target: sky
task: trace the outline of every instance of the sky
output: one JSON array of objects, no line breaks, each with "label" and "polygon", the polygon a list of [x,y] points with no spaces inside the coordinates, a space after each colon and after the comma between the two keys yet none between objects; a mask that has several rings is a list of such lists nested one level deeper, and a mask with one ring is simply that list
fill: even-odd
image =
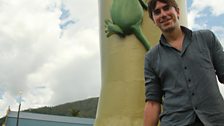
[{"label": "sky", "polygon": [[[17,1],[13,0],[0,0],[0,62],[0,117],[4,116],[9,105],[12,111],[17,111],[20,97],[21,95],[22,109],[34,108],[46,106],[52,106],[84,99],[92,97],[99,97],[101,85],[100,68],[99,30],[99,17],[98,0],[31,0],[21,0]],[[189,27],[194,30],[203,29],[211,29],[216,35],[224,47],[224,9],[222,5],[224,5],[224,0],[217,0],[213,1],[207,0],[187,0],[188,19]],[[222,93],[224,96],[224,87],[219,84]]]}]

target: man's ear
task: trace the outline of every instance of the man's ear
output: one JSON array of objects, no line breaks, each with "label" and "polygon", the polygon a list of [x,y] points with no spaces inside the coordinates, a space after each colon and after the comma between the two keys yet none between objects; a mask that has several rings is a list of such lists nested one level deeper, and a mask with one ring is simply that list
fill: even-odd
[{"label": "man's ear", "polygon": [[180,16],[180,9],[179,8],[175,8],[175,11],[176,9],[178,20]]},{"label": "man's ear", "polygon": [[153,16],[152,15],[152,19],[151,19],[154,24],[156,25],[155,21]]}]

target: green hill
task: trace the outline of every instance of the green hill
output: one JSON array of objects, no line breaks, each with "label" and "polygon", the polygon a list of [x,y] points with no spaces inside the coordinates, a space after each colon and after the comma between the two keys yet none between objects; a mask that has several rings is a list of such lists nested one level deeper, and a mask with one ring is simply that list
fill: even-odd
[{"label": "green hill", "polygon": [[[98,98],[98,97],[94,98],[91,98],[83,100],[63,104],[51,107],[49,107],[47,106],[35,109],[30,109],[24,110],[25,112],[38,113],[43,114],[56,115],[67,116],[71,116],[87,118],[95,118],[97,108]],[[0,126],[2,125],[4,118],[1,118],[0,121]]]}]

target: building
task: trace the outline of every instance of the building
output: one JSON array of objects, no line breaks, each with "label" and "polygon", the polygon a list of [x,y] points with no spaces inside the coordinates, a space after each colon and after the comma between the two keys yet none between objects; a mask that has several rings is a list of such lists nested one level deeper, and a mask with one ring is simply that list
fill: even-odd
[{"label": "building", "polygon": [[[95,120],[94,119],[84,118],[71,117],[63,116],[52,115],[40,114],[25,112],[20,112],[19,117],[19,125],[17,126],[93,126]],[[5,125],[4,123],[3,126],[16,126],[17,118],[17,112],[11,111],[9,111],[6,117]]]}]

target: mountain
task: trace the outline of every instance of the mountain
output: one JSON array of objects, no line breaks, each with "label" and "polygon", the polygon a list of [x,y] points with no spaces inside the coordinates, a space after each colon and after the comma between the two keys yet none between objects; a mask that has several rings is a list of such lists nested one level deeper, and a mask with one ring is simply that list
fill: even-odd
[{"label": "mountain", "polygon": [[[30,109],[24,110],[25,112],[38,113],[43,114],[56,115],[67,116],[71,116],[87,118],[95,118],[96,114],[97,107],[98,101],[98,97],[94,97],[96,98],[91,98],[79,101],[72,102],[59,105],[51,107],[49,107],[47,106],[35,109]],[[0,121],[0,126],[2,125],[4,118],[1,118]]]}]

